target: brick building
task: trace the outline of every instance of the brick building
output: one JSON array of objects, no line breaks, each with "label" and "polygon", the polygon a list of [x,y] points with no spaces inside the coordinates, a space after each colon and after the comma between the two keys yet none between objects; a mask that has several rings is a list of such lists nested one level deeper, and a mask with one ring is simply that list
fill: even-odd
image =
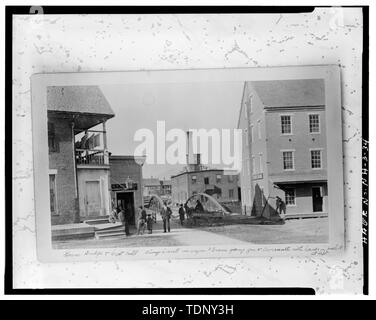
[{"label": "brick building", "polygon": [[171,180],[162,179],[164,180],[160,180],[161,188],[161,196],[171,196],[172,190],[172,184]]},{"label": "brick building", "polygon": [[184,203],[189,197],[198,193],[206,193],[213,196],[215,198],[220,202],[230,202],[239,200],[238,191],[238,175],[225,175],[223,169],[200,169],[196,170],[186,171],[178,174],[171,177],[172,193],[172,203]]},{"label": "brick building", "polygon": [[145,197],[154,195],[163,196],[170,196],[171,194],[171,180],[167,180],[165,179],[161,180],[157,178],[144,178],[143,181],[143,194]]},{"label": "brick building", "polygon": [[48,136],[49,160],[50,206],[52,224],[60,224],[75,223],[88,218],[107,215],[111,207],[109,191],[109,165],[106,136],[106,121],[114,116],[113,111],[98,86],[54,86],[47,88]]},{"label": "brick building", "polygon": [[144,178],[143,181],[143,193],[144,197],[153,196],[151,195],[156,195],[160,196],[161,194],[161,183],[159,179],[160,178]]},{"label": "brick building", "polygon": [[119,156],[111,155],[109,159],[110,165],[110,178],[111,196],[112,206],[119,208],[122,207],[131,212],[130,223],[134,225],[138,218],[138,212],[137,208],[143,204],[143,190],[142,167],[145,161],[145,157],[125,156]]},{"label": "brick building", "polygon": [[287,208],[287,216],[322,216],[327,214],[327,174],[326,169],[327,163],[325,115],[325,103],[324,80],[318,79],[307,79],[303,80],[265,81],[249,82],[245,83],[239,117],[238,128],[243,129],[243,160],[240,181],[242,193],[242,206],[246,214],[269,216],[275,214],[275,196],[279,196],[285,201]]}]

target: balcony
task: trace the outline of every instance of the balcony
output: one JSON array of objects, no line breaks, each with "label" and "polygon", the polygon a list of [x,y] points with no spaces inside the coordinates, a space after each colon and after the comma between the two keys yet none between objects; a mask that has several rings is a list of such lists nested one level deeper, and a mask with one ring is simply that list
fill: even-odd
[{"label": "balcony", "polygon": [[76,149],[75,154],[76,164],[78,165],[99,166],[104,166],[109,165],[109,159],[108,152],[105,150],[91,149]]},{"label": "balcony", "polygon": [[[75,159],[77,166],[84,167],[108,167],[109,163],[109,154],[107,150],[106,136],[105,123],[103,123],[91,129],[84,130],[75,128],[74,144],[75,148]],[[102,130],[99,128],[102,124]]]}]

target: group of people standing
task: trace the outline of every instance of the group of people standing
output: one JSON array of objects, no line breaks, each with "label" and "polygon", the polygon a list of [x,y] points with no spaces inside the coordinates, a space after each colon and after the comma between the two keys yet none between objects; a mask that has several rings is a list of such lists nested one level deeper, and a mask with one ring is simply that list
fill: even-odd
[{"label": "group of people standing", "polygon": [[[151,213],[146,211],[144,207],[140,205],[139,209],[137,225],[137,235],[144,234],[146,228],[151,235],[153,231],[153,227],[154,219]],[[117,212],[110,217],[110,221],[115,222],[117,218],[123,223],[124,227],[125,235],[128,236],[130,235],[129,228],[130,212],[122,207],[117,208]],[[170,222],[172,214],[171,208],[165,203],[164,203],[160,211],[160,215],[162,219],[163,223],[163,228],[165,233],[171,231],[171,227]],[[182,226],[184,219],[184,207],[183,209],[183,213],[179,210],[180,219]]]},{"label": "group of people standing", "polygon": [[[139,213],[139,217],[137,225],[137,234],[143,234],[145,230],[145,226],[146,226],[149,234],[152,234],[153,228],[154,219],[152,217],[151,213],[147,213],[144,207],[140,206],[139,208],[140,212]],[[163,233],[171,232],[171,226],[170,222],[172,215],[172,211],[165,201],[161,208],[160,213],[163,223]],[[184,208],[183,204],[181,204],[179,210],[179,217],[181,225],[185,224],[184,223],[186,211]]]}]

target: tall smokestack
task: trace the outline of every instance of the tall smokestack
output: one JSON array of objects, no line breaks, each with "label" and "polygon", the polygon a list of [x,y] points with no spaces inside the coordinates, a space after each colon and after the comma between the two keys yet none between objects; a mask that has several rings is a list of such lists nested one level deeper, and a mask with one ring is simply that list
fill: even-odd
[{"label": "tall smokestack", "polygon": [[187,146],[186,144],[187,151],[186,158],[187,162],[187,166],[189,166],[194,163],[193,162],[192,155],[193,157],[193,149],[192,136],[192,132],[188,131],[187,132]]},{"label": "tall smokestack", "polygon": [[189,151],[190,137],[190,133],[188,130],[186,133],[186,164],[188,169],[189,163]]}]

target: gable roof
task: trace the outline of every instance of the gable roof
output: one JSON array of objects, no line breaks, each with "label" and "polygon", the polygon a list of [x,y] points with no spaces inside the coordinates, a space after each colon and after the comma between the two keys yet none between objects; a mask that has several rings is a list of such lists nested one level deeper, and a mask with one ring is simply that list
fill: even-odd
[{"label": "gable roof", "polygon": [[321,106],[325,105],[325,86],[324,79],[300,79],[298,80],[284,80],[262,81],[254,81],[250,82],[254,88],[265,107],[282,107],[305,106]]},{"label": "gable roof", "polygon": [[78,113],[102,115],[108,118],[112,117],[115,115],[109,103],[98,86],[49,86],[47,89],[47,110],[50,111],[61,112]]}]

